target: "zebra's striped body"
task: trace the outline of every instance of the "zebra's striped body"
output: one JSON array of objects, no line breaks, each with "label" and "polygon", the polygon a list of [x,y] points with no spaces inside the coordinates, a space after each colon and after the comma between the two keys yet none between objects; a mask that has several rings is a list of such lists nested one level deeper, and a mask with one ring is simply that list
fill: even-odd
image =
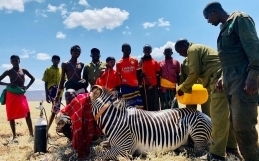
[{"label": "zebra's striped body", "polygon": [[[206,115],[198,111],[191,109],[183,109],[165,110],[157,112],[153,112],[132,108],[127,108],[125,101],[123,100],[118,100],[110,104],[105,112],[98,118],[97,123],[102,130],[104,134],[106,134],[111,145],[111,149],[107,152],[102,153],[100,156],[104,159],[116,159],[118,155],[125,156],[135,153],[141,153],[149,151],[153,152],[174,150],[188,144],[189,137],[191,138],[194,144],[194,149],[198,151],[204,149],[204,146],[207,146],[210,140],[211,134],[211,121]],[[96,115],[106,103],[110,101],[113,96],[112,94],[98,86],[92,87],[92,95],[91,93],[93,114]]]}]

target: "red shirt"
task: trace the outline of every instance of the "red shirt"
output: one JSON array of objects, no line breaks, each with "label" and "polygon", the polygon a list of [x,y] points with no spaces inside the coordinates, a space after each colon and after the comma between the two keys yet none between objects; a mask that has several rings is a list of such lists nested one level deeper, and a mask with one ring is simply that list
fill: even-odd
[{"label": "red shirt", "polygon": [[96,84],[102,86],[103,86],[109,89],[113,89],[121,85],[121,79],[118,73],[113,69],[106,69],[102,75],[96,80]]},{"label": "red shirt", "polygon": [[138,60],[132,57],[128,57],[130,58],[123,58],[117,62],[116,66],[116,70],[121,76],[122,85],[123,84],[127,84],[131,86],[138,86],[138,81],[136,72],[138,68],[139,70]]},{"label": "red shirt", "polygon": [[[143,67],[141,67],[143,72],[144,72],[147,77],[149,81],[152,86],[157,85],[157,77],[156,79],[157,72],[161,71],[160,70],[160,67],[157,61],[152,58],[153,59],[148,60],[144,60],[143,59],[142,64],[139,64]],[[148,84],[147,83],[145,80],[145,78],[143,82],[144,84]]]}]

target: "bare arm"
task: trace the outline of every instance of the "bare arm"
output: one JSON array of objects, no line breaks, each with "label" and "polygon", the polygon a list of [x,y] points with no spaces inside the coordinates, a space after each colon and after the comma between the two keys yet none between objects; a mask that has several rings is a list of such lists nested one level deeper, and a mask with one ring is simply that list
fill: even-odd
[{"label": "bare arm", "polygon": [[83,78],[86,82],[86,89],[88,87],[89,83],[88,82],[88,78],[87,67],[86,65],[83,69]]},{"label": "bare arm", "polygon": [[25,69],[23,69],[24,74],[26,75],[31,79],[28,85],[24,87],[26,91],[31,85],[32,85],[35,80],[35,78]]},{"label": "bare arm", "polygon": [[64,86],[65,79],[66,69],[67,64],[63,62],[61,68],[62,68],[61,77],[58,87],[58,91],[56,97],[56,98],[60,98],[61,91],[63,90]]},{"label": "bare arm", "polygon": [[6,85],[6,86],[11,84],[9,83],[2,82],[3,79],[7,76],[8,76],[8,70],[6,70],[0,77],[0,85]]}]

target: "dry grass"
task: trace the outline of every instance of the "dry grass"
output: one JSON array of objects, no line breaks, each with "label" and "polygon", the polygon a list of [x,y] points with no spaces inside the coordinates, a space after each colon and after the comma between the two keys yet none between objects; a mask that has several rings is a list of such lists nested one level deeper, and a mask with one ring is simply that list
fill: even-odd
[{"label": "dry grass", "polygon": [[[26,160],[49,161],[55,160],[62,161],[75,160],[75,154],[69,143],[67,143],[67,139],[58,135],[55,131],[56,124],[53,122],[49,132],[50,136],[48,143],[48,152],[45,154],[34,153],[34,146],[33,142],[28,142],[29,134],[25,119],[16,120],[16,129],[18,136],[19,144],[10,143],[11,138],[12,136],[10,127],[8,122],[6,118],[5,106],[0,105],[0,149],[0,161],[22,161]],[[156,155],[151,153],[149,153],[146,158],[136,158],[135,161],[142,161],[146,160],[153,161],[182,161],[191,160],[181,155],[177,156],[171,153],[160,153]],[[39,102],[29,102],[31,113],[32,122],[35,123],[39,115],[39,110],[34,107],[39,106]],[[50,104],[44,103],[45,108],[48,116],[49,117],[51,113],[50,110],[51,108]],[[102,150],[102,147],[96,145],[92,148],[95,149],[91,154],[92,157],[96,151]],[[124,161],[130,160],[123,158],[118,159]],[[81,160],[91,160],[90,158],[85,158]],[[230,161],[234,160],[232,157],[227,159]],[[195,161],[202,160],[200,159],[195,159]],[[257,129],[259,129],[259,125],[257,125]]]}]

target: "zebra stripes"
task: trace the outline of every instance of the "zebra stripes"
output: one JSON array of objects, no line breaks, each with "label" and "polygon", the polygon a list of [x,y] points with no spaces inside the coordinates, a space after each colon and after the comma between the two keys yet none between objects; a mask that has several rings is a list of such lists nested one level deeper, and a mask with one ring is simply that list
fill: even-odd
[{"label": "zebra stripes", "polygon": [[[156,152],[163,151],[170,151],[185,147],[186,151],[198,154],[207,147],[211,136],[211,122],[209,117],[198,111],[191,109],[183,108],[185,109],[164,110],[157,112],[146,111],[134,108],[129,108],[123,99],[114,101],[114,92],[110,92],[99,86],[94,86],[91,91],[92,109],[94,116],[98,114],[98,113],[106,103],[111,103],[108,107],[101,115],[97,121],[98,126],[102,129],[103,133],[107,136],[111,145],[111,149],[98,155],[103,159],[117,159],[117,156],[126,156],[134,154],[142,154],[148,151]],[[193,145],[190,144],[190,138]]]}]

